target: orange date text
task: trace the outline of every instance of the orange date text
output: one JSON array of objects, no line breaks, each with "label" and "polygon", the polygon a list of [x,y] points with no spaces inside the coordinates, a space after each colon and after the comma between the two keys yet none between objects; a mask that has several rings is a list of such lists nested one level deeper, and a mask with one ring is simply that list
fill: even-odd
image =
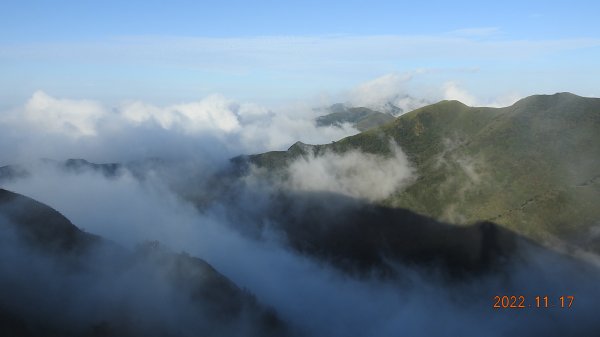
[{"label": "orange date text", "polygon": [[574,302],[574,296],[570,295],[564,295],[556,297],[542,296],[527,297],[522,295],[498,295],[493,297],[492,306],[495,309],[515,309],[538,308],[571,308]]}]

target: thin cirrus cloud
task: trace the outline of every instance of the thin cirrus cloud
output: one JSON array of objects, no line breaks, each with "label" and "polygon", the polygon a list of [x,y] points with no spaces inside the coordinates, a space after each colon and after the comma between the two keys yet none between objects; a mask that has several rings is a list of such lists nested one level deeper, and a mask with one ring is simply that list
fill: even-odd
[{"label": "thin cirrus cloud", "polygon": [[332,56],[338,56],[343,61],[356,61],[373,62],[397,57],[406,58],[449,58],[518,59],[556,52],[600,46],[600,38],[572,38],[539,40],[517,39],[476,39],[472,37],[492,36],[500,31],[495,28],[464,29],[438,35],[415,35],[411,36],[391,35],[356,36],[342,35],[320,36],[267,36],[236,38],[177,37],[169,36],[126,36],[94,41],[67,43],[13,44],[0,47],[0,57],[7,59],[13,58],[62,60],[75,60],[91,62],[173,62],[186,66],[195,66],[236,65],[242,68],[258,65],[277,67],[283,66],[291,60],[308,65],[313,61],[318,60],[335,64],[340,60],[328,59]]},{"label": "thin cirrus cloud", "polygon": [[474,28],[465,28],[454,30],[447,33],[451,36],[478,37],[487,37],[495,35],[501,34],[502,30],[498,27],[478,27]]},{"label": "thin cirrus cloud", "polygon": [[123,99],[135,97],[146,99],[162,95],[166,102],[189,100],[194,92],[204,94],[217,91],[233,97],[256,98],[296,98],[321,92],[343,90],[380,75],[395,72],[406,72],[424,68],[453,69],[479,68],[482,75],[475,78],[464,72],[459,79],[440,76],[428,76],[429,85],[438,86],[447,81],[470,80],[470,86],[480,88],[479,95],[490,96],[509,90],[531,93],[558,91],[575,91],[589,96],[596,71],[600,38],[515,39],[507,37],[496,27],[462,29],[439,34],[419,35],[373,35],[269,36],[217,38],[170,36],[124,36],[74,42],[16,43],[0,45],[0,68],[6,75],[0,82],[0,87],[12,91],[7,100],[17,96],[23,97],[38,89],[82,97],[110,95]]}]

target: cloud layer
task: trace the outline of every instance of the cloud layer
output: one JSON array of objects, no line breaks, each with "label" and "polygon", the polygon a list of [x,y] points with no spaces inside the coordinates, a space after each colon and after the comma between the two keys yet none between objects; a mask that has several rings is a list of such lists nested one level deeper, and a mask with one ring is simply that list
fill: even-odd
[{"label": "cloud layer", "polygon": [[325,143],[358,132],[350,127],[316,127],[314,121],[315,113],[309,106],[297,107],[275,112],[254,103],[238,103],[221,95],[211,95],[195,102],[164,106],[157,106],[138,101],[130,101],[111,108],[95,101],[85,100],[58,99],[38,90],[22,107],[3,113],[0,123],[3,150],[0,156],[0,163],[6,164],[47,157],[55,159],[84,158],[96,161],[127,161],[152,157],[193,159],[206,156],[225,160],[236,155],[286,148],[298,140],[316,143]]},{"label": "cloud layer", "polygon": [[[274,307],[282,318],[300,335],[319,336],[338,336],[359,335],[396,336],[400,333],[425,336],[455,334],[466,336],[501,336],[514,333],[525,335],[551,334],[571,326],[577,334],[585,334],[598,328],[594,315],[594,301],[590,300],[595,294],[598,275],[581,271],[568,264],[557,263],[551,256],[533,254],[529,263],[507,271],[506,277],[490,277],[452,284],[410,268],[402,269],[403,282],[374,278],[352,278],[327,265],[289,250],[276,232],[269,232],[267,227],[260,239],[246,236],[239,228],[264,226],[246,213],[247,208],[263,213],[260,201],[268,191],[248,186],[246,191],[235,190],[235,194],[246,194],[251,197],[219,200],[200,211],[174,194],[159,180],[138,181],[126,173],[116,178],[108,178],[98,172],[84,171],[76,174],[49,166],[38,168],[30,178],[13,181],[4,186],[47,203],[59,210],[84,229],[130,247],[141,241],[156,239],[176,252],[182,250],[205,259],[239,286],[249,290],[262,302]],[[526,294],[530,299],[539,294],[555,297],[568,293],[577,296],[574,309],[524,309],[518,312],[492,309],[493,295]],[[137,300],[135,293],[126,299],[136,308],[146,308],[148,302]],[[329,180],[322,181],[324,188],[338,187],[335,175],[327,175]],[[346,169],[345,162],[357,158],[355,154],[342,159],[341,168]],[[116,282],[115,286],[130,287],[129,283]],[[100,284],[92,283],[95,289],[105,289]],[[48,265],[41,263],[41,275]],[[85,318],[89,313],[83,310],[80,315]],[[82,292],[83,298],[95,299]],[[311,163],[319,168],[323,163]],[[150,324],[154,316],[148,315]]]},{"label": "cloud layer", "polygon": [[[342,127],[316,127],[314,121],[319,113],[315,108],[337,102],[330,99],[320,102],[321,106],[301,103],[283,105],[274,109],[251,102],[239,102],[218,94],[209,95],[197,101],[161,106],[137,100],[124,102],[111,106],[92,100],[57,98],[42,91],[36,91],[23,105],[0,114],[1,145],[0,164],[28,161],[45,157],[57,159],[84,158],[96,161],[126,161],[152,157],[171,158],[197,158],[208,157],[225,159],[244,153],[253,153],[285,149],[297,141],[314,144],[327,143],[357,133],[349,124]],[[440,99],[457,99],[468,105],[500,106],[513,103],[518,96],[508,96],[486,101],[475,97],[456,82],[448,82],[443,87],[432,90],[426,97],[416,95],[412,82],[421,73],[417,72],[412,74],[391,73],[369,81],[337,96],[342,101],[351,106],[364,106],[377,110],[399,115]]]},{"label": "cloud layer", "polygon": [[311,155],[300,157],[288,166],[286,172],[287,179],[282,183],[286,188],[299,191],[309,191],[330,192],[371,201],[380,201],[388,197],[393,193],[408,185],[415,177],[415,171],[405,155],[398,145],[390,142],[391,152],[390,156],[383,156],[361,152],[356,150],[350,151],[340,154],[329,152],[317,156]]}]

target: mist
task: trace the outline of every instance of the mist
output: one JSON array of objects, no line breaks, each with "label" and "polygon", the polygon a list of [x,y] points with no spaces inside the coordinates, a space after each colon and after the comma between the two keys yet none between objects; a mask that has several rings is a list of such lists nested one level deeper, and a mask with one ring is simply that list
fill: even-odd
[{"label": "mist", "polygon": [[[227,289],[227,284],[217,278],[210,268],[184,254],[176,255],[166,248],[157,247],[152,243],[141,243],[131,250],[121,248],[108,241],[92,241],[93,245],[81,247],[84,252],[53,252],[34,246],[14,229],[19,227],[3,217],[0,221],[0,270],[3,276],[0,282],[0,290],[3,300],[0,307],[3,317],[3,331],[23,335],[102,335],[161,336],[168,335],[193,336],[199,333],[227,336],[249,335],[256,336],[268,334],[270,328],[263,323],[271,314],[257,308],[253,297],[235,288]],[[206,289],[212,292],[207,296]],[[278,330],[276,322],[274,330]]]},{"label": "mist", "polygon": [[[174,193],[162,179],[139,180],[126,171],[116,177],[109,178],[93,170],[75,173],[51,166],[39,168],[31,177],[8,182],[5,187],[46,203],[58,210],[85,231],[100,235],[133,250],[139,242],[154,240],[176,252],[184,251],[204,259],[236,284],[254,294],[260,302],[272,307],[290,327],[300,335],[360,336],[429,335],[459,334],[469,336],[502,336],[510,334],[531,335],[537,334],[550,335],[569,332],[591,332],[599,328],[594,318],[594,304],[598,294],[595,287],[600,277],[595,269],[585,269],[570,261],[541,251],[531,250],[524,262],[517,262],[498,276],[494,274],[450,283],[434,270],[397,265],[401,280],[348,274],[325,261],[292,249],[279,231],[270,198],[280,189],[260,188],[257,183],[241,185],[236,191],[237,198],[224,197],[207,207],[199,208]],[[524,309],[516,313],[506,309],[492,309],[494,295],[524,294],[530,299],[540,294],[556,298],[563,295],[575,295],[574,308]],[[138,302],[144,295],[128,294],[126,300],[150,322],[157,319],[163,320],[180,312],[189,312],[185,305],[177,302],[175,312],[156,312],[146,315],[146,310],[163,304],[161,294],[167,291],[160,287],[149,291],[159,294],[155,303]],[[63,286],[62,272],[49,270],[42,257],[31,257],[17,250],[17,257],[12,257],[7,261],[41,260],[39,272],[34,261],[34,272],[44,274],[32,279],[48,281],[54,279]],[[106,287],[101,278],[95,278],[97,282],[77,293],[83,304],[99,300],[86,292],[95,287]],[[333,215],[350,206],[329,204]],[[94,313],[75,309],[83,322]],[[260,229],[260,236],[247,235],[243,228]],[[109,290],[128,289],[132,286],[123,281]],[[13,271],[11,278],[29,274]],[[69,282],[89,283],[87,277]],[[114,300],[121,299],[122,293],[116,291]],[[46,285],[35,284],[31,286],[46,289]],[[113,304],[110,296],[105,310]],[[247,209],[253,209],[254,215],[245,213]],[[128,280],[135,283],[136,277]]]},{"label": "mist", "polygon": [[312,145],[297,143],[292,148],[301,154],[291,159],[283,167],[274,170],[250,164],[244,176],[240,180],[253,188],[264,189],[303,192],[328,192],[372,202],[381,201],[411,184],[419,176],[403,151],[394,141],[390,140],[388,147],[389,154],[384,155],[367,153],[357,150],[351,150],[340,153],[327,149],[323,151]]},{"label": "mist", "polygon": [[[326,143],[358,132],[350,127],[316,128],[312,109],[283,115],[253,104],[240,104],[219,96],[210,96],[198,102],[159,107],[133,101],[111,110],[97,102],[56,99],[44,93],[36,93],[24,107],[3,120],[0,163],[23,164],[31,175],[0,181],[2,187],[50,205],[87,233],[96,234],[133,252],[140,243],[155,240],[175,254],[182,252],[203,259],[267,307],[271,307],[297,336],[344,336],[451,335],[474,336],[539,335],[588,335],[600,330],[595,314],[600,276],[596,269],[539,248],[526,247],[502,271],[450,280],[438,268],[392,261],[395,277],[381,277],[376,271],[356,274],[294,246],[284,230],[289,204],[305,213],[316,212],[316,217],[332,220],[332,226],[346,226],[343,213],[382,200],[419,178],[402,149],[391,143],[391,156],[379,156],[355,151],[303,156],[287,165],[280,177],[268,177],[255,167],[218,189],[212,187],[222,171],[232,168],[229,159],[239,154],[286,148],[298,139],[307,143]],[[103,249],[93,252],[84,262],[93,268],[89,272],[70,274],[55,268],[55,263],[37,252],[31,252],[9,231],[1,230],[2,291],[15,290],[7,301],[32,315],[61,324],[61,319],[92,324],[99,311],[106,315],[123,303],[140,317],[144,331],[153,331],[155,321],[166,322],[167,327],[185,326],[189,331],[214,331],[206,315],[193,304],[179,297],[151,266],[143,262],[114,279],[115,261],[106,257]],[[161,158],[159,165],[141,165],[142,176],[126,165],[111,177],[93,169],[69,170],[54,163],[36,161],[40,158],[82,158],[100,162],[144,162],[149,158]],[[535,296],[576,296],[573,308],[492,309],[496,295],[525,295],[530,302]],[[457,161],[475,184],[482,179],[472,168],[477,165],[470,159],[445,158]],[[244,322],[236,322],[231,331],[218,329],[218,334],[244,335]],[[33,309],[26,304],[44,298],[48,292],[55,294]],[[63,298],[74,299],[58,312]],[[289,203],[274,203],[284,197]]]}]

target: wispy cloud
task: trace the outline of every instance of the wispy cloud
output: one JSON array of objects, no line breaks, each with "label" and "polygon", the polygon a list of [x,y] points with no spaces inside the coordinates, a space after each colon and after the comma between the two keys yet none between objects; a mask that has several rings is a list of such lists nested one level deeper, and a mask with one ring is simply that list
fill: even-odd
[{"label": "wispy cloud", "polygon": [[600,38],[580,38],[537,40],[481,39],[499,31],[495,28],[459,29],[448,34],[407,36],[391,35],[359,36],[336,35],[330,36],[274,36],[235,38],[174,37],[166,36],[140,36],[122,37],[96,41],[69,43],[14,44],[0,46],[0,59],[51,60],[74,60],[86,63],[158,63],[176,66],[226,70],[250,70],[255,67],[295,69],[301,69],[330,66],[347,69],[360,64],[373,64],[395,60],[416,58],[437,59],[477,58],[488,59],[517,59],[576,49],[581,49],[600,46]]},{"label": "wispy cloud", "polygon": [[448,35],[452,36],[475,37],[487,37],[501,33],[501,29],[498,27],[477,27],[475,28],[466,28],[454,30],[449,32]]},{"label": "wispy cloud", "polygon": [[[600,45],[600,38],[531,39],[519,40],[506,37],[493,28],[465,29],[447,33],[424,35],[381,35],[363,36],[341,35],[317,36],[265,36],[234,38],[181,37],[175,36],[127,36],[80,42],[32,43],[15,43],[0,45],[0,69],[5,75],[0,80],[0,100],[6,102],[17,97],[23,98],[40,89],[68,96],[158,99],[170,103],[216,92],[247,99],[299,98],[329,91],[345,90],[382,74],[411,72],[417,69],[480,69],[480,75],[476,86],[490,95],[497,95],[498,83],[505,85],[500,91],[513,90],[537,93],[543,90],[561,91],[575,91],[590,88],[594,78],[589,70],[596,62],[588,56],[596,54]],[[567,62],[571,75],[550,88],[550,82],[535,78],[536,88],[532,88],[533,78],[543,74],[548,78],[561,76]],[[440,78],[439,74],[430,73],[429,85],[438,85],[455,78]],[[577,62],[582,55],[588,55],[583,62]],[[466,72],[460,76],[463,80],[469,76]],[[493,87],[486,82],[496,82]]]}]

